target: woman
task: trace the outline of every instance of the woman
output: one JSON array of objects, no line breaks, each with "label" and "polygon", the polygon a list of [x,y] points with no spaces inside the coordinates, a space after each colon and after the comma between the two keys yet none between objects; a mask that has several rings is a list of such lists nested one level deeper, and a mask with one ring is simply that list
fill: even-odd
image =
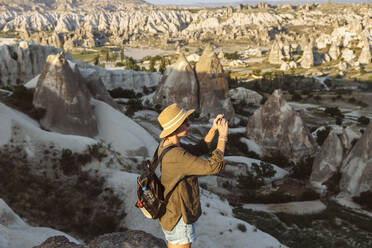
[{"label": "woman", "polygon": [[[174,103],[163,110],[159,115],[158,120],[163,129],[160,135],[163,139],[159,146],[158,153],[159,157],[165,147],[175,145],[176,147],[168,151],[163,157],[161,165],[161,182],[165,188],[164,195],[167,195],[174,186],[180,181],[172,193],[167,205],[166,212],[159,220],[166,238],[169,248],[189,248],[196,237],[194,224],[201,215],[201,210],[199,194],[199,189],[197,176],[215,174],[219,173],[224,167],[225,163],[223,158],[228,131],[228,122],[224,119],[222,114],[216,117],[211,128],[205,138],[196,145],[188,145],[180,144],[181,138],[187,136],[189,128],[189,123],[187,117],[192,114],[194,110],[185,111]],[[213,139],[218,129],[219,135],[217,149],[214,150],[211,157],[206,160],[197,157],[199,156],[208,153],[208,146]]]}]

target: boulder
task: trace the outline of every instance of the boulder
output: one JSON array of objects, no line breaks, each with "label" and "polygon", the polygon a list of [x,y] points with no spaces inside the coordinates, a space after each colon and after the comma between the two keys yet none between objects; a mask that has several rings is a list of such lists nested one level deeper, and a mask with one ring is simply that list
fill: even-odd
[{"label": "boulder", "polygon": [[242,87],[240,87],[233,89],[229,90],[229,95],[232,100],[239,102],[243,102],[246,104],[254,104],[259,105],[263,98],[261,95],[256,92],[252,90],[247,89]]},{"label": "boulder", "polygon": [[44,70],[40,76],[35,91],[33,103],[35,107],[45,109],[45,115],[40,121],[41,126],[48,130],[65,134],[71,134],[91,137],[95,137],[98,133],[96,120],[92,106],[90,102],[92,96],[83,79],[80,74],[72,70],[63,53],[48,56]]},{"label": "boulder", "polygon": [[199,88],[198,83],[195,72],[192,67],[186,59],[183,53],[181,53],[176,63],[169,68],[168,68],[161,81],[157,89],[155,94],[154,99],[155,104],[159,104],[164,107],[175,103],[186,109],[198,109],[199,105]]},{"label": "boulder", "polygon": [[34,248],[83,248],[83,246],[69,241],[65,236],[54,236],[49,238],[41,244],[37,246],[32,247]]},{"label": "boulder", "polygon": [[349,62],[353,61],[354,57],[355,59],[355,55],[353,51],[353,50],[347,48],[343,50],[342,53],[342,58],[347,62]]},{"label": "boulder", "polygon": [[155,237],[143,231],[135,230],[130,230],[125,232],[119,233],[112,233],[106,234],[99,236],[91,241],[85,245],[78,245],[72,242],[69,242],[69,240],[63,236],[56,236],[48,238],[47,240],[38,246],[32,248],[106,248],[123,248],[121,247],[130,248],[143,248],[147,247],[158,248],[166,248],[167,246],[165,242],[161,239]]},{"label": "boulder", "polygon": [[275,41],[274,44],[273,44],[269,54],[269,63],[272,64],[282,64],[283,60],[282,62],[283,55],[282,50],[280,46],[278,41]]},{"label": "boulder", "polygon": [[306,157],[313,155],[316,150],[316,145],[311,135],[301,117],[299,113],[295,112],[288,103],[284,99],[280,90],[275,90],[262,107],[256,110],[252,116],[248,120],[246,131],[247,138],[253,140],[262,147],[266,156],[275,156],[280,154],[294,161],[298,161]]},{"label": "boulder", "polygon": [[341,170],[342,175],[340,183],[340,194],[345,196],[351,196],[351,197],[360,195],[363,192],[372,190],[372,142],[371,144],[372,136],[372,125],[371,123],[365,131],[363,135],[359,140],[354,146],[344,161],[342,165]]},{"label": "boulder", "polygon": [[123,247],[128,248],[145,248],[149,247],[156,248],[166,248],[167,246],[165,242],[161,239],[155,237],[143,231],[135,230],[131,230],[123,233],[113,233],[102,235],[95,239],[90,242],[87,248],[101,248],[106,247],[115,248],[119,248]]},{"label": "boulder", "polygon": [[313,163],[312,173],[309,181],[311,185],[316,191],[322,195],[326,194],[327,187],[323,184],[327,182],[332,176],[339,172],[343,161],[349,152],[352,147],[354,140],[358,139],[362,136],[359,130],[356,126],[352,126],[344,129],[333,129],[329,134],[327,138],[320,149],[320,152],[316,156]]},{"label": "boulder", "polygon": [[204,51],[197,64],[196,65],[196,72],[199,83],[200,90],[199,91],[200,112],[201,116],[209,117],[213,117],[221,113],[223,113],[227,119],[232,120],[234,116],[234,110],[232,104],[228,95],[228,82],[224,72],[224,70],[219,60],[211,47],[207,46]]}]

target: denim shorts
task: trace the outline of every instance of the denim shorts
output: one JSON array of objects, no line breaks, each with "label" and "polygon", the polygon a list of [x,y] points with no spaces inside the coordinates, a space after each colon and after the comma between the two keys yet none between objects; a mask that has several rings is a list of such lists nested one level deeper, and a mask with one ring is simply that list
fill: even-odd
[{"label": "denim shorts", "polygon": [[195,225],[194,224],[185,224],[182,217],[180,219],[172,231],[167,231],[163,230],[166,240],[172,244],[178,245],[182,245],[191,243],[195,241],[196,239]]}]

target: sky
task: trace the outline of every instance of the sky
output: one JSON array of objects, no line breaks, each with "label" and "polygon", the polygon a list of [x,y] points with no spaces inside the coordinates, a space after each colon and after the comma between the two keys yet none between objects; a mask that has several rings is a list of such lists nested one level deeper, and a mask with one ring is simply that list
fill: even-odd
[{"label": "sky", "polygon": [[[196,5],[204,4],[208,5],[210,4],[225,5],[232,4],[230,5],[241,3],[251,3],[264,2],[271,3],[269,2],[276,3],[300,3],[309,2],[307,3],[321,2],[323,3],[329,1],[327,0],[302,0],[298,1],[294,0],[265,0],[267,1],[260,0],[254,1],[256,0],[144,0],[147,2],[154,4],[170,4],[185,5],[189,5],[198,4]],[[367,2],[372,1],[372,0],[333,0],[333,2]]]}]

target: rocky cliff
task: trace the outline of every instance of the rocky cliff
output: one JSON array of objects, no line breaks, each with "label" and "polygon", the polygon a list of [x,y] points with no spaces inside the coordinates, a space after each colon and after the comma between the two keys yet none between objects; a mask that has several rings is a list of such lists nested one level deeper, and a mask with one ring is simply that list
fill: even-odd
[{"label": "rocky cliff", "polygon": [[196,75],[194,70],[185,57],[184,54],[181,53],[176,63],[169,68],[168,68],[159,85],[155,94],[154,98],[154,102],[163,106],[167,106],[176,103],[186,109],[199,109],[199,86]]},{"label": "rocky cliff", "polygon": [[[50,54],[56,54],[62,50],[60,49],[49,46],[41,46],[37,44],[24,41],[23,41],[9,45],[0,46],[0,86],[12,86],[22,84],[30,80],[39,74],[40,74],[44,67],[46,59]],[[71,58],[68,54],[66,58]]]},{"label": "rocky cliff", "polygon": [[35,107],[45,109],[46,113],[44,117],[40,120],[42,127],[51,131],[67,134],[71,134],[94,137],[98,134],[96,119],[90,101],[92,96],[85,82],[79,73],[72,70],[63,53],[48,56],[44,70],[40,76],[35,91],[33,103]]},{"label": "rocky cliff", "polygon": [[293,161],[298,161],[308,156],[313,155],[316,150],[316,145],[313,139],[299,113],[293,110],[284,99],[280,90],[275,90],[262,107],[256,110],[252,116],[248,119],[248,123],[246,129],[246,137],[253,140],[262,147],[266,156],[275,156],[279,155],[284,156]]}]

